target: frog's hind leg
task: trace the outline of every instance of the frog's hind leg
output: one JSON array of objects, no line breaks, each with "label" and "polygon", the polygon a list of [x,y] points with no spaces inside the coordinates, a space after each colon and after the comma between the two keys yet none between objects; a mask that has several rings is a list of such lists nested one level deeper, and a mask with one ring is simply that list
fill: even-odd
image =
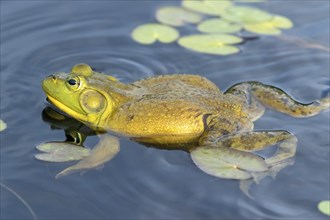
[{"label": "frog's hind leg", "polygon": [[[248,179],[252,177],[257,181],[268,175],[274,175],[286,166],[291,165],[293,161],[292,158],[295,156],[297,140],[295,136],[286,131],[254,131],[228,135],[221,137],[210,145],[210,142],[203,138],[206,144],[200,143],[200,147],[194,149],[191,153],[192,161],[202,170],[207,173],[221,178],[238,179]],[[263,149],[268,146],[278,144],[278,150],[273,156],[265,160],[261,157],[249,152]],[[213,136],[211,140],[215,140]]]},{"label": "frog's hind leg", "polygon": [[251,81],[237,84],[228,89],[224,94],[233,94],[246,97],[248,101],[252,97],[254,98],[264,105],[277,111],[290,115],[294,117],[308,117],[313,116],[317,114],[321,111],[329,108],[330,104],[330,97],[326,97],[322,99],[306,104],[301,103],[295,100],[290,96],[282,90],[276,87],[260,83],[260,82]]},{"label": "frog's hind leg", "polygon": [[249,116],[249,120],[254,121],[258,119],[264,114],[265,110],[265,106],[258,101],[253,95],[251,91],[251,87],[249,83],[240,83],[235,85],[228,89],[225,93],[227,95],[234,95],[235,97],[239,97],[244,103],[244,107],[243,111],[247,113]]},{"label": "frog's hind leg", "polygon": [[284,164],[295,156],[297,143],[297,138],[292,134],[286,131],[282,130],[278,130],[276,131],[257,131],[245,132],[226,136],[220,139],[216,145],[216,146],[221,147],[227,147],[239,150],[248,152],[261,150],[269,146],[274,145],[278,146],[276,153],[265,161],[269,167],[277,166],[279,164]]}]

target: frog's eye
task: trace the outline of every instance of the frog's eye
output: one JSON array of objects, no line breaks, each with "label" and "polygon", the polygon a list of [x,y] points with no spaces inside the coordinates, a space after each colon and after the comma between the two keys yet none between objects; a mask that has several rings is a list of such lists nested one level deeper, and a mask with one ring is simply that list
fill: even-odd
[{"label": "frog's eye", "polygon": [[78,82],[74,79],[69,79],[68,82],[70,85],[76,85],[77,83]]},{"label": "frog's eye", "polygon": [[78,89],[80,86],[80,81],[78,77],[70,77],[66,80],[66,84],[69,89],[74,90]]}]

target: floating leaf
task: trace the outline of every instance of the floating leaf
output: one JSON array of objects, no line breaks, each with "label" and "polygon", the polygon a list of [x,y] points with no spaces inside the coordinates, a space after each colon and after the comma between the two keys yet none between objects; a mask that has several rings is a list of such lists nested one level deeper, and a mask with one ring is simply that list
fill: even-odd
[{"label": "floating leaf", "polygon": [[260,34],[271,35],[279,35],[281,34],[281,30],[273,26],[274,25],[270,22],[264,22],[262,23],[250,24],[244,25],[244,29],[251,32]]},{"label": "floating leaf", "polygon": [[153,23],[149,23],[151,24],[147,24],[139,26],[133,30],[132,34],[132,38],[136,41],[142,44],[151,44],[157,41],[157,40],[163,43],[170,43],[176,40],[179,36],[179,34],[177,30],[171,27],[164,25]]},{"label": "floating leaf", "polygon": [[194,163],[203,171],[211,175],[216,176],[221,178],[238,179],[248,179],[252,177],[251,172],[262,172],[267,170],[268,168],[263,158],[254,154],[233,149],[229,148],[220,147],[213,147],[203,146],[196,149],[191,152],[191,157]]},{"label": "floating leaf", "polygon": [[288,18],[283,16],[275,15],[271,21],[274,25],[276,27],[284,29],[289,29],[293,27],[293,25],[292,21]]},{"label": "floating leaf", "polygon": [[200,35],[192,35],[180,38],[178,42],[181,46],[192,50],[204,53],[210,54],[223,55],[227,55],[239,52],[239,50],[237,47],[229,45],[227,44],[234,44],[242,42],[242,39],[238,37],[230,35],[218,34],[210,34],[208,35],[202,34]]},{"label": "floating leaf", "polygon": [[244,6],[233,6],[224,11],[221,15],[221,17],[229,21],[230,21],[243,24],[256,23],[271,20],[273,16],[273,15],[267,12],[257,8],[248,7]]},{"label": "floating leaf", "polygon": [[282,16],[274,16],[271,20],[263,22],[251,24],[245,24],[244,27],[246,30],[254,33],[270,35],[277,35],[281,34],[281,32],[280,28],[287,29],[292,27],[293,25],[291,21],[287,18]]},{"label": "floating leaf", "polygon": [[90,153],[90,149],[75,145],[70,143],[64,142],[47,142],[42,144],[41,144],[36,147],[39,150],[46,153],[44,153],[35,155],[35,159],[51,162],[65,162],[70,161],[79,160],[89,155]]},{"label": "floating leaf", "polygon": [[0,120],[0,131],[2,131],[6,129],[7,128],[7,124],[1,119]]},{"label": "floating leaf", "polygon": [[237,32],[241,30],[242,26],[238,24],[234,24],[222,19],[209,19],[199,24],[197,28],[200,32],[207,33],[233,33]]},{"label": "floating leaf", "polygon": [[325,200],[320,202],[319,201],[318,207],[319,211],[326,215],[329,215],[330,217],[330,202],[329,200]]},{"label": "floating leaf", "polygon": [[229,1],[225,0],[218,1],[212,0],[185,0],[182,2],[182,6],[188,9],[202,13],[212,15],[220,15],[226,9],[232,5],[233,4]]},{"label": "floating leaf", "polygon": [[156,15],[156,19],[160,22],[168,25],[177,26],[181,26],[185,24],[186,22],[189,23],[197,23],[201,21],[202,17],[202,16],[198,14],[184,9],[179,7],[165,7],[158,9]]}]

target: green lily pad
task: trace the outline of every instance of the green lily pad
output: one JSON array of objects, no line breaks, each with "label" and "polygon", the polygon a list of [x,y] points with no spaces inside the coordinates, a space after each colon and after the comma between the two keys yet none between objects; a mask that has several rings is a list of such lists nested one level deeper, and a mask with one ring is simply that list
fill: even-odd
[{"label": "green lily pad", "polygon": [[189,23],[197,23],[201,21],[202,17],[201,15],[184,9],[179,7],[165,7],[158,9],[156,13],[156,19],[160,22],[167,25],[178,26],[183,26],[186,22]]},{"label": "green lily pad", "polygon": [[232,6],[232,2],[225,0],[218,1],[214,0],[186,0],[182,1],[182,6],[188,9],[202,13],[210,15],[219,15],[223,12],[229,7]]},{"label": "green lily pad", "polygon": [[234,24],[227,21],[223,19],[210,19],[200,23],[197,27],[197,28],[200,32],[207,33],[233,33],[237,32],[241,30],[242,26],[238,24]]},{"label": "green lily pad", "polygon": [[65,162],[79,160],[89,155],[90,155],[90,149],[75,145],[70,143],[64,142],[48,142],[41,144],[36,147],[39,151],[46,152],[44,153],[35,155],[35,158],[39,160],[50,162]]},{"label": "green lily pad", "polygon": [[242,180],[244,179],[248,179],[252,177],[251,172],[262,172],[267,170],[268,168],[263,158],[253,154],[229,148],[219,147],[215,147],[203,146],[196,149],[191,152],[191,157],[194,163],[203,171],[211,175],[216,176],[221,178],[238,179]]},{"label": "green lily pad", "polygon": [[280,28],[287,29],[291,28],[293,25],[293,24],[288,18],[281,16],[274,16],[271,20],[263,22],[250,24],[245,24],[244,27],[245,30],[255,33],[269,35],[277,35],[281,34],[281,32]]},{"label": "green lily pad", "polygon": [[323,200],[325,201],[321,201],[318,205],[318,207],[319,211],[326,215],[329,215],[330,217],[330,201],[328,200]]},{"label": "green lily pad", "polygon": [[7,128],[7,124],[1,119],[0,120],[0,131],[2,131],[6,129]]},{"label": "green lily pad", "polygon": [[179,36],[179,32],[175,29],[171,27],[165,25],[154,23],[149,23],[151,24],[146,24],[139,26],[133,30],[132,34],[131,34],[133,39],[138,42],[142,44],[152,44],[156,42],[157,40],[163,43],[170,43],[175,41]]},{"label": "green lily pad", "polygon": [[278,28],[274,27],[272,23],[268,22],[262,22],[264,23],[248,24],[244,25],[244,29],[250,32],[257,33],[257,34],[272,35],[279,35],[283,32]]},{"label": "green lily pad", "polygon": [[288,18],[283,16],[275,15],[271,21],[275,27],[281,28],[284,29],[289,29],[293,27],[293,25],[292,21]]},{"label": "green lily pad", "polygon": [[229,44],[234,44],[242,42],[242,39],[238,37],[232,35],[218,34],[201,34],[199,35],[192,35],[180,38],[178,42],[180,46],[196,51],[203,53],[218,55],[226,55],[233,54],[239,52],[238,48]]},{"label": "green lily pad", "polygon": [[243,24],[256,23],[267,21],[272,19],[273,15],[267,12],[257,8],[242,6],[234,6],[229,8],[222,13],[221,12],[221,17],[229,21]]}]

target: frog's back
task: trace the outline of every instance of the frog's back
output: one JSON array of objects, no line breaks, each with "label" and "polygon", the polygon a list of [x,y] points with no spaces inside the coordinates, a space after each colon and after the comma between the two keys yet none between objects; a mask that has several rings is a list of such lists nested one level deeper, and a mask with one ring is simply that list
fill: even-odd
[{"label": "frog's back", "polygon": [[162,100],[193,100],[194,103],[201,101],[203,102],[207,100],[213,100],[213,102],[218,99],[221,93],[218,87],[213,83],[207,79],[203,77],[197,75],[183,74],[174,74],[172,75],[163,75],[152,77],[142,80],[135,82],[132,85],[143,88],[142,96],[146,98]]}]

